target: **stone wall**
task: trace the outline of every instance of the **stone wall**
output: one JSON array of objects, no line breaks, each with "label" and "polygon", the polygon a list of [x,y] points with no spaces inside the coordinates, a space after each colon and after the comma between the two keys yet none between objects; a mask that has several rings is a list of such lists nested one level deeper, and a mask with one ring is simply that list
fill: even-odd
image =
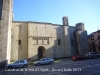
[{"label": "stone wall", "polygon": [[71,51],[71,38],[70,34],[71,36],[70,31],[70,27],[68,26],[64,26],[64,29],[65,33],[64,31],[65,43],[65,49],[66,57],[71,57],[72,56]]},{"label": "stone wall", "polygon": [[[35,59],[38,59],[38,48],[39,46],[43,46],[46,50],[46,57],[48,57],[55,58],[53,57],[57,58],[60,58],[65,57],[64,52],[64,47],[63,43],[64,45],[63,41],[64,43],[63,34],[63,26],[49,24],[45,24],[44,22],[44,24],[34,23],[28,23],[28,51],[29,55],[28,53],[29,56],[27,57],[31,57]],[[42,37],[43,38],[48,38],[49,40],[49,44],[42,44]],[[38,43],[39,44],[33,43],[37,41],[32,39],[36,37],[37,37],[41,39],[41,40],[38,40]],[[61,45],[58,45],[58,39],[62,40],[61,41]]]},{"label": "stone wall", "polygon": [[[27,22],[13,21],[12,32],[12,41],[11,60],[24,59],[32,58],[33,60],[37,60],[38,58],[38,48],[40,47],[44,47],[45,49],[45,55],[43,56],[54,58],[58,58],[70,57],[73,55],[77,54],[76,50],[77,52],[77,49],[79,53],[83,53],[79,51],[85,50],[85,52],[84,53],[88,51],[87,35],[86,31],[79,31],[81,30],[75,31],[77,30],[76,27],[64,25],[60,25],[48,23],[36,22]],[[60,39],[61,43],[62,44],[58,45],[58,39]],[[19,40],[21,40],[21,45],[18,45]]]},{"label": "stone wall", "polygon": [[[24,59],[31,58],[35,60],[39,59],[38,58],[38,49],[41,45],[42,46],[45,48],[46,52],[46,57],[56,58],[60,58],[67,57],[65,54],[67,53],[65,53],[64,40],[65,42],[64,37],[64,28],[63,30],[64,26],[62,25],[57,25],[49,23],[32,22],[27,22],[13,21],[12,32],[12,44],[11,57],[12,55],[11,60]],[[61,41],[61,45],[58,45],[58,39],[62,40]],[[18,45],[18,40],[21,40],[21,45]],[[37,38],[38,40],[38,45],[37,42]]]},{"label": "stone wall", "polygon": [[[83,53],[79,51],[85,50],[84,54],[87,50],[88,51],[87,35],[86,31],[79,31],[81,30],[76,31],[77,29],[76,27],[64,25],[53,24],[49,23],[37,22],[27,22],[13,21],[12,32],[12,41],[11,60],[23,59],[27,59],[30,58],[34,60],[37,60],[38,58],[38,49],[39,47],[43,47],[45,50],[45,52],[43,56],[53,58],[58,58],[71,57],[73,55],[77,54],[76,50],[77,51],[80,53]],[[18,45],[18,41],[21,40],[21,45]],[[60,38],[60,45],[58,45],[58,41]]]},{"label": "stone wall", "polygon": [[[12,43],[11,56],[11,60],[23,59],[27,59],[28,57],[28,27],[27,23],[23,22],[13,22],[12,31]],[[20,42],[21,44],[18,43]],[[20,40],[21,41],[19,41],[19,40]]]},{"label": "stone wall", "polygon": [[76,44],[76,37],[75,30],[76,32],[76,27],[72,26],[70,26],[70,32],[71,36],[70,34],[71,40],[70,38],[71,42],[71,51],[72,55],[76,55],[77,54],[76,50],[77,52],[76,48],[77,44],[76,46],[77,42]]},{"label": "stone wall", "polygon": [[79,54],[85,55],[85,54],[89,52],[89,46],[87,34],[87,31],[76,31],[77,38],[78,50]]}]

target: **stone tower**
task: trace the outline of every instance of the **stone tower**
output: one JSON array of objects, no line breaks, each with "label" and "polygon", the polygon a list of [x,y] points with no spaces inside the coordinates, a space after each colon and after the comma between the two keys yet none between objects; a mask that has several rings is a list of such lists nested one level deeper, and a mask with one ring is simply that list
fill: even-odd
[{"label": "stone tower", "polygon": [[63,25],[65,25],[69,26],[68,21],[68,17],[64,16],[62,19],[63,23]]},{"label": "stone tower", "polygon": [[86,30],[84,28],[84,23],[77,23],[76,25],[76,29],[82,31]]},{"label": "stone tower", "polygon": [[76,26],[76,36],[77,46],[78,54],[84,55],[86,55],[84,54],[89,52],[89,45],[88,41],[87,32],[84,27],[84,23],[77,23]]},{"label": "stone tower", "polygon": [[0,67],[3,66],[7,63],[9,63],[10,59],[10,55],[11,45],[11,34],[12,20],[12,1],[14,0],[0,0]]},{"label": "stone tower", "polygon": [[70,42],[71,44],[70,37],[70,27],[68,23],[68,17],[63,16],[65,17],[62,18],[63,24],[63,28],[64,32],[63,30],[64,34],[64,37],[63,35],[64,39],[64,44],[65,50],[64,48],[66,56],[67,57],[71,57],[71,46]]}]

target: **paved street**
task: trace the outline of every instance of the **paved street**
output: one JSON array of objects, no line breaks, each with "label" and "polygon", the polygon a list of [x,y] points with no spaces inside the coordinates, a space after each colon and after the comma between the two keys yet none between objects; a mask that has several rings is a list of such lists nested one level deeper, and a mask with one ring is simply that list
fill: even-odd
[{"label": "paved street", "polygon": [[55,64],[49,65],[43,65],[39,66],[29,65],[29,67],[25,69],[14,69],[17,71],[12,70],[14,71],[4,70],[6,69],[0,69],[0,75],[100,75],[100,58],[98,59],[92,59],[79,61],[65,60],[67,61],[63,60],[62,60],[58,62],[53,63]]}]

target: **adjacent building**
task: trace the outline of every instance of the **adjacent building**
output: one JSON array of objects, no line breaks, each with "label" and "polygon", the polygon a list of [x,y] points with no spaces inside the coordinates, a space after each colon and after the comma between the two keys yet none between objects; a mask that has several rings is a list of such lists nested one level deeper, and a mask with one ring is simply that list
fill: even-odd
[{"label": "adjacent building", "polygon": [[88,38],[89,40],[90,53],[91,52],[95,52],[100,53],[100,30],[98,30],[90,34]]}]

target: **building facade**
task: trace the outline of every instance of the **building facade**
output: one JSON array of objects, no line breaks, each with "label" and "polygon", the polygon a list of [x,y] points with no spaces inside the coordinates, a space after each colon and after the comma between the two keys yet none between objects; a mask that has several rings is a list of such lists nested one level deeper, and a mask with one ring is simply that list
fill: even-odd
[{"label": "building facade", "polygon": [[94,32],[89,35],[89,42],[90,52],[93,52],[100,53],[100,30],[98,30]]},{"label": "building facade", "polygon": [[76,26],[70,26],[68,22],[68,17],[63,17],[62,20],[63,24],[62,25],[49,23],[41,22],[32,22],[28,21],[28,22],[17,21],[13,21],[13,17],[12,8],[13,0],[0,0],[0,36],[0,63],[4,63],[5,64],[8,62],[13,61],[11,60],[26,59],[30,58],[33,60],[37,60],[43,57],[58,58],[65,58],[73,56],[71,55],[80,54],[84,54],[89,51],[89,46],[88,41],[87,32],[84,27],[84,23],[77,23]]}]

